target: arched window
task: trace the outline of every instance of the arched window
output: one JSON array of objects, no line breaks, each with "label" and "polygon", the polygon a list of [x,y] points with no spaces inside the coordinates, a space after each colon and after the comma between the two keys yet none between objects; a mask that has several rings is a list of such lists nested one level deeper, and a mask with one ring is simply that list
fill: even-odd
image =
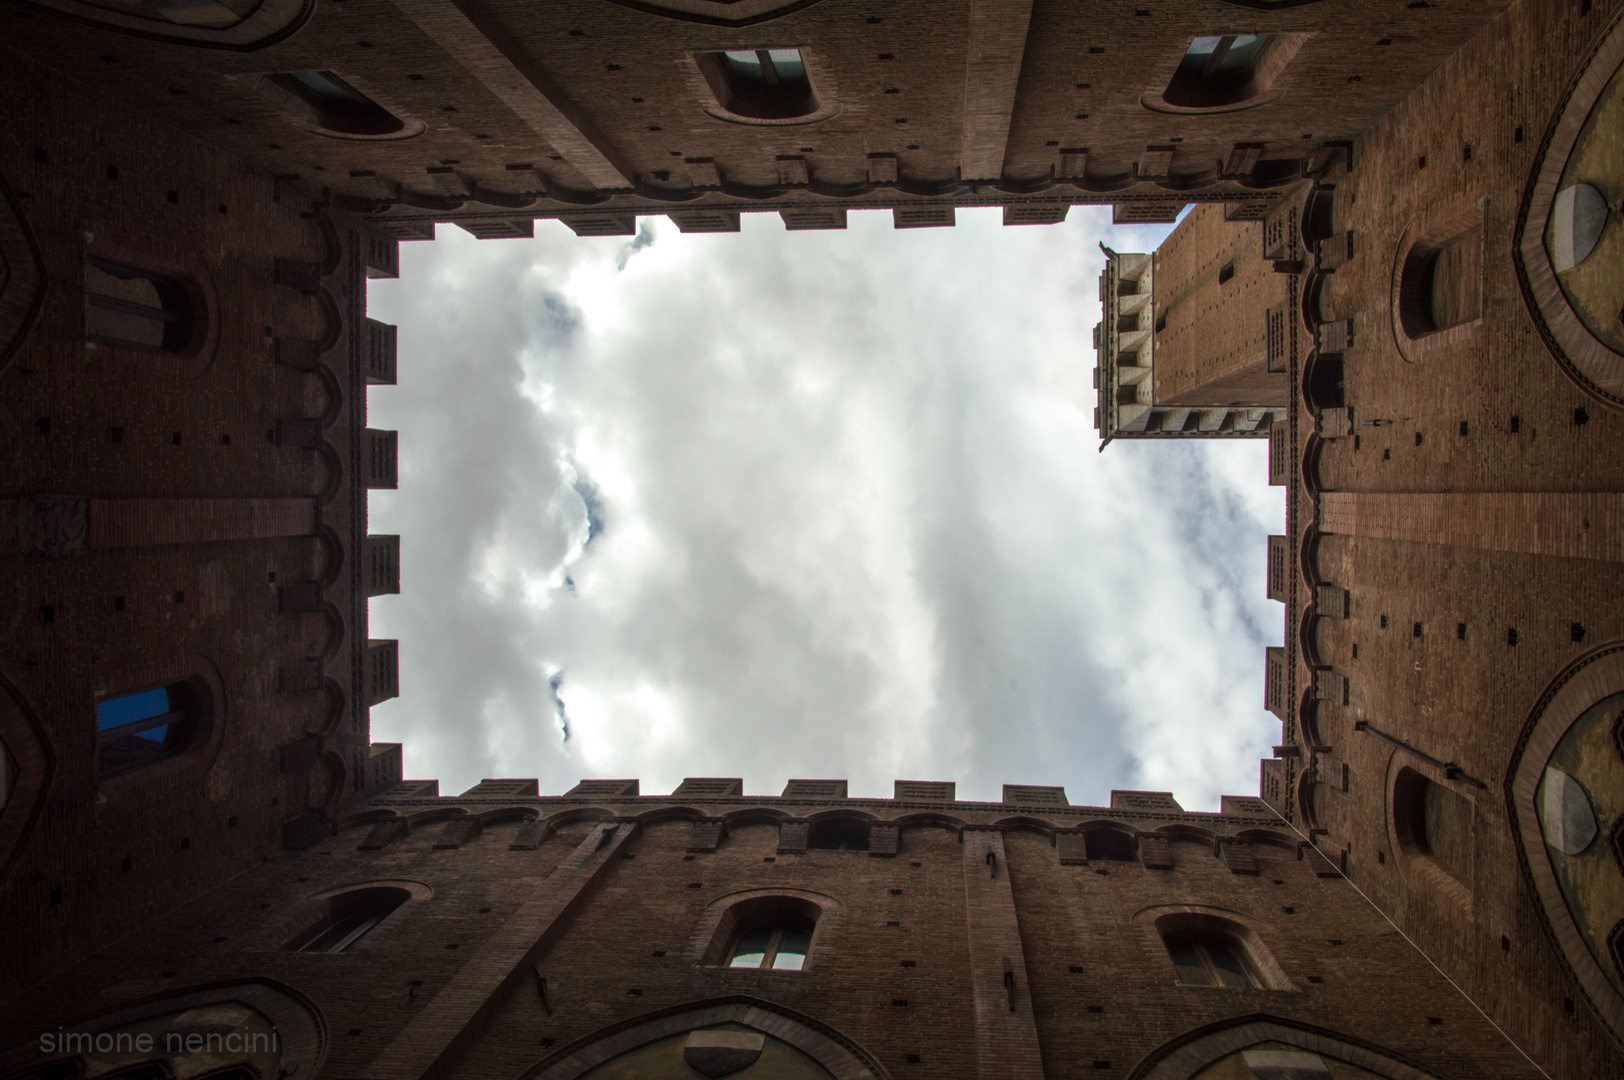
[{"label": "arched window", "polygon": [[840,817],[819,820],[811,823],[808,834],[807,849],[854,851],[867,851],[869,847],[869,827],[866,821],[857,818]]},{"label": "arched window", "polygon": [[1270,98],[1273,83],[1310,35],[1303,33],[1205,35],[1192,39],[1167,85],[1160,94],[1147,94],[1141,101],[1150,109],[1175,112],[1235,110],[1261,104]]},{"label": "arched window", "polygon": [[136,346],[172,352],[182,351],[193,339],[194,306],[188,292],[177,280],[160,274],[89,255],[84,261],[85,337],[115,345]]},{"label": "arched window", "polygon": [[284,104],[301,114],[305,121],[321,131],[350,136],[381,137],[402,133],[407,126],[405,122],[329,70],[304,70],[278,73],[268,76],[268,83],[285,92]]},{"label": "arched window", "polygon": [[1450,788],[1435,782],[1413,769],[1402,768],[1396,778],[1393,797],[1393,816],[1400,846],[1405,853],[1424,858],[1463,885],[1471,881],[1473,803]]},{"label": "arched window", "polygon": [[1465,232],[1440,242],[1423,239],[1413,244],[1403,262],[1399,287],[1399,319],[1406,337],[1414,339],[1479,319],[1482,313],[1482,228],[1480,223]]},{"label": "arched window", "polygon": [[190,746],[195,734],[202,705],[199,689],[187,680],[154,689],[102,699],[95,704],[97,776],[103,778],[175,755]]},{"label": "arched window", "polygon": [[811,930],[797,923],[789,925],[758,926],[741,934],[733,947],[727,966],[733,968],[780,970],[802,970],[811,941]]},{"label": "arched window", "polygon": [[91,7],[101,8],[149,20],[180,26],[207,28],[221,30],[238,25],[260,6],[260,0],[83,0]]},{"label": "arched window", "polygon": [[1246,958],[1244,946],[1235,938],[1220,932],[1205,930],[1179,933],[1164,939],[1173,962],[1179,983],[1186,986],[1252,989],[1260,985]]},{"label": "arched window", "polygon": [[782,120],[806,117],[818,110],[819,105],[799,48],[775,48],[755,50],[734,50],[703,54],[698,57],[700,68],[722,108],[740,117],[762,120]]},{"label": "arched window", "polygon": [[1244,34],[1198,37],[1193,40],[1164,94],[1165,100],[1174,105],[1196,108],[1230,105],[1254,96],[1259,64],[1272,40],[1270,35]]},{"label": "arched window", "polygon": [[798,971],[807,967],[822,907],[803,897],[784,895],[758,895],[736,902],[722,915],[702,963],[734,969]]},{"label": "arched window", "polygon": [[343,953],[379,924],[412,895],[407,890],[389,885],[350,890],[331,898],[322,920],[297,938],[292,948],[300,952],[334,954]]}]

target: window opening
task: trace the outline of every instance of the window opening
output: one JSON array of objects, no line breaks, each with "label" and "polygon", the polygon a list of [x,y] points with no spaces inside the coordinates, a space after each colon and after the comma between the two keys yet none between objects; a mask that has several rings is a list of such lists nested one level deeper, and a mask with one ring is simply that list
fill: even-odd
[{"label": "window opening", "polygon": [[1258,984],[1249,969],[1237,944],[1226,941],[1215,934],[1199,938],[1168,942],[1167,946],[1176,970],[1178,982],[1186,986],[1256,989]]},{"label": "window opening", "polygon": [[96,750],[98,774],[103,777],[162,759],[181,751],[189,741],[195,713],[194,691],[184,682],[160,688],[106,699],[96,703]]},{"label": "window opening", "polygon": [[310,953],[337,954],[345,952],[386,918],[411,895],[404,889],[385,887],[374,887],[342,894],[331,901],[333,906],[327,918],[296,947],[295,951]]},{"label": "window opening", "polygon": [[1481,224],[1442,243],[1418,241],[1406,256],[1401,272],[1399,310],[1401,326],[1408,337],[1415,339],[1475,320],[1481,315],[1482,237]]},{"label": "window opening", "polygon": [[1405,768],[1400,771],[1394,789],[1394,812],[1401,845],[1412,853],[1426,857],[1458,882],[1465,883],[1471,880],[1472,838],[1474,811],[1472,802],[1451,788],[1437,783],[1415,770]]},{"label": "window opening", "polygon": [[741,935],[728,964],[730,968],[773,970],[800,970],[804,967],[811,940],[811,933],[806,930],[786,927],[753,929]]},{"label": "window opening", "polygon": [[405,123],[329,70],[307,70],[277,73],[269,76],[271,82],[294,95],[315,113],[313,121],[321,128],[342,134],[376,136],[393,134],[404,129]]},{"label": "window opening", "polygon": [[260,0],[124,0],[84,0],[91,6],[141,18],[183,26],[221,30],[236,26],[260,7]]},{"label": "window opening", "polygon": [[800,50],[795,48],[774,48],[754,50],[730,50],[701,57],[701,67],[724,109],[741,116],[767,120],[796,118],[816,112],[818,105]]},{"label": "window opening", "polygon": [[1090,861],[1132,861],[1135,857],[1135,846],[1133,838],[1120,830],[1109,828],[1098,828],[1087,832],[1085,839],[1086,858]]},{"label": "window opening", "polygon": [[1263,71],[1268,66],[1266,62],[1277,46],[1278,35],[1241,34],[1200,36],[1193,39],[1163,94],[1163,99],[1170,105],[1185,108],[1219,108],[1244,102],[1267,89]]},{"label": "window opening", "polygon": [[86,302],[86,336],[111,343],[142,346],[174,352],[183,348],[192,335],[192,304],[180,284],[171,278],[92,256],[84,260],[84,283]]}]

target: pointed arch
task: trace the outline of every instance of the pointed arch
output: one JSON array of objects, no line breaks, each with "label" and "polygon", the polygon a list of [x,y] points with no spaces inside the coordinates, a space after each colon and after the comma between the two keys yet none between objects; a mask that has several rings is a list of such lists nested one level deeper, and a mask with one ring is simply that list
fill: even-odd
[{"label": "pointed arch", "polygon": [[791,1046],[821,1064],[837,1080],[889,1080],[889,1074],[872,1055],[850,1038],[808,1016],[761,999],[741,995],[698,1002],[655,1012],[614,1025],[561,1048],[522,1074],[519,1080],[575,1080],[599,1065],[661,1039],[722,1024],[736,1024],[754,1030]]},{"label": "pointed arch", "polygon": [[1390,1080],[1436,1080],[1435,1076],[1401,1055],[1340,1033],[1260,1013],[1194,1029],[1153,1050],[1129,1073],[1129,1080],[1186,1080],[1220,1059],[1263,1043],[1279,1043],[1343,1061]]}]

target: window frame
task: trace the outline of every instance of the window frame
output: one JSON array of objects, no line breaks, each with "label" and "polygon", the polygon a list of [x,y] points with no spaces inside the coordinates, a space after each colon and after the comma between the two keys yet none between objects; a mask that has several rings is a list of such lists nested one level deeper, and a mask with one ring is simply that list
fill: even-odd
[{"label": "window frame", "polygon": [[[1141,104],[1152,111],[1181,114],[1223,113],[1256,107],[1278,98],[1276,83],[1313,32],[1258,32],[1246,34],[1196,34],[1185,40],[1185,47],[1175,55],[1169,54],[1158,68],[1160,89],[1146,92],[1141,98]],[[1236,38],[1253,37],[1262,41],[1255,58],[1247,67],[1235,72],[1190,73],[1189,58],[1203,54],[1190,52],[1198,42],[1217,37],[1220,44],[1216,59],[1208,64],[1221,63]]]},{"label": "window frame", "polygon": [[[420,898],[418,889],[405,882],[367,882],[325,894],[317,898],[322,904],[318,919],[307,922],[304,929],[290,939],[284,947],[286,951],[309,955],[342,956],[385,923],[410,901]],[[354,921],[353,925],[335,934],[345,923]],[[330,935],[332,940],[317,948]]]},{"label": "window frame", "polygon": [[[834,76],[816,51],[796,42],[758,46],[753,45],[695,50],[688,55],[690,70],[689,81],[705,112],[717,119],[732,123],[765,126],[789,126],[816,123],[841,113]],[[794,51],[798,57],[805,89],[797,105],[762,102],[760,89],[740,85],[729,65],[728,55],[749,52],[766,59],[772,52]],[[762,66],[776,71],[776,65],[769,61]]]},{"label": "window frame", "polygon": [[[802,971],[807,968],[807,960],[810,954],[813,931],[781,924],[765,931],[768,935],[768,941],[762,952],[762,960],[755,965],[741,964],[736,962],[746,938],[754,934],[763,932],[764,928],[760,926],[746,927],[736,934],[724,966],[729,970]],[[805,948],[799,952],[782,950],[783,939],[788,934],[801,934],[805,936]],[[801,961],[800,965],[779,967],[776,959],[782,953],[786,955],[800,955]]]},{"label": "window frame", "polygon": [[[100,782],[184,756],[200,744],[210,693],[197,679],[181,678],[140,689],[96,696],[94,700],[96,777]],[[149,694],[161,690],[166,692],[166,712],[104,728],[100,726],[100,709],[103,704]],[[149,757],[115,763],[104,763],[103,756],[115,743],[159,727],[170,729]],[[177,709],[177,691],[181,701]]]},{"label": "window frame", "polygon": [[30,4],[78,22],[98,25],[132,36],[208,48],[236,51],[253,51],[280,42],[298,31],[314,13],[317,0],[265,0],[233,26],[221,28],[185,25],[123,12],[80,0],[27,0]]},{"label": "window frame", "polygon": [[[831,897],[801,890],[755,890],[719,899],[710,905],[698,925],[688,953],[691,960],[701,966],[726,971],[807,971],[813,968],[830,919],[836,917],[841,905]],[[752,967],[731,967],[738,949],[746,935],[763,930],[774,937],[770,942],[775,948],[764,955],[763,963]],[[776,961],[776,947],[782,944],[782,930],[800,931],[808,936],[800,968],[775,968],[762,966]]]},{"label": "window frame", "polygon": [[[1243,942],[1221,931],[1207,930],[1194,930],[1163,937],[1164,944],[1171,959],[1175,947],[1190,949],[1208,980],[1205,984],[1185,982],[1179,973],[1182,966],[1174,959],[1175,979],[1180,986],[1204,989],[1262,989],[1263,984]],[[1234,957],[1246,981],[1246,986],[1232,986],[1224,980],[1226,970],[1217,963],[1211,951],[1216,948],[1222,948]]]},{"label": "window frame", "polygon": [[[87,251],[80,262],[84,271],[92,270],[123,280],[143,280],[153,285],[162,306],[155,308],[92,290],[88,273],[81,274],[81,288],[84,304],[84,340],[113,348],[138,350],[183,356],[191,352],[199,337],[199,296],[183,277]],[[164,326],[160,342],[155,344],[94,332],[92,328],[92,308],[143,318]],[[169,333],[172,326],[178,328],[176,334]]]},{"label": "window frame", "polygon": [[[311,68],[275,70],[240,76],[241,83],[275,104],[295,126],[308,133],[334,139],[370,142],[399,141],[416,137],[426,131],[426,125],[371,86],[329,68]],[[317,76],[330,83],[338,90],[352,96],[359,107],[377,110],[398,126],[370,129],[353,118],[348,119],[324,103],[317,88],[298,76]]]}]

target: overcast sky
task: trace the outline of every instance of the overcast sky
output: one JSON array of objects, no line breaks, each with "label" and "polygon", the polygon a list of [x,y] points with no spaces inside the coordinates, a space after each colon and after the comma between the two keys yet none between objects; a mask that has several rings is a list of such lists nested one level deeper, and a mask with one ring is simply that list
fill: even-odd
[{"label": "overcast sky", "polygon": [[1105,803],[1112,787],[1172,790],[1187,809],[1216,809],[1219,793],[1257,794],[1258,762],[1280,730],[1262,707],[1263,646],[1281,641],[1282,609],[1264,598],[1265,535],[1284,530],[1284,496],[1266,485],[1265,441],[1116,443],[1098,454],[1091,383],[1101,239],[1119,250],[1150,250],[1167,229],[1111,228],[1108,208],[1074,208],[1064,225],[1003,228],[999,210],[959,210],[957,228],[893,231],[889,213],[852,213],[847,231],[786,233],[777,214],[746,214],[740,235],[682,235],[665,218],[644,218],[638,238],[579,239],[555,222],[537,222],[534,241],[479,241],[448,225],[435,243],[402,243],[400,280],[371,283],[371,315],[399,325],[399,385],[370,391],[371,425],[400,430],[400,490],[371,493],[371,531],[402,534],[402,594],[371,601],[371,636],[399,638],[401,697],[372,709],[373,739],[404,742],[406,772],[456,794],[485,777],[539,777],[543,794],[564,791],[582,777],[640,777],[644,793],[667,793],[685,776],[743,776],[747,793],[777,794],[787,778],[848,778],[853,796],[889,796],[894,778],[957,780],[960,798],[997,799],[1001,783],[1064,785],[1072,803]]}]

